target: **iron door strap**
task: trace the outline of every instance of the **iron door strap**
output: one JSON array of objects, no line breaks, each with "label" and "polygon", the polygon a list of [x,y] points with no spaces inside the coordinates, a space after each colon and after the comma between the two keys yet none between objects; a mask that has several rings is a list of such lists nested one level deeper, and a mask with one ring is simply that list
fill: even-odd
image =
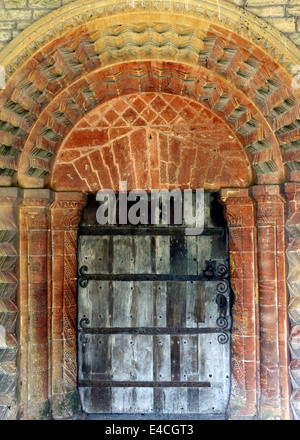
[{"label": "iron door strap", "polygon": [[108,274],[88,273],[89,268],[86,264],[81,266],[79,269],[79,278],[78,280],[80,287],[84,288],[88,286],[89,280],[108,281],[147,281],[151,282],[156,281],[180,281],[184,282],[188,281],[192,282],[203,281],[212,281],[219,282],[217,288],[218,292],[223,293],[229,290],[229,285],[226,279],[228,275],[228,267],[224,264],[219,264],[216,269],[216,261],[209,261],[206,268],[203,272],[203,274],[196,275],[176,274],[154,274],[150,273],[138,274],[134,273],[120,274],[114,274],[110,273]]},{"label": "iron door strap", "polygon": [[[182,237],[186,236],[185,229],[178,227],[169,227],[171,226],[163,227],[132,227],[106,227],[90,226],[88,227],[80,227],[79,232],[80,236],[104,236],[108,235],[121,236],[127,235],[138,236],[175,236]],[[224,237],[224,232],[223,228],[207,228],[203,230],[201,235],[211,237]]]},{"label": "iron door strap", "polygon": [[[219,328],[210,328],[206,327],[198,328],[157,327],[122,327],[124,328],[116,327],[89,327],[90,322],[88,318],[84,317],[80,320],[78,331],[80,335],[79,341],[84,344],[89,343],[89,339],[85,336],[86,334],[95,335],[114,335],[118,334],[137,335],[147,335],[151,336],[162,335],[189,335],[212,334],[218,334],[218,342],[221,344],[226,344],[229,339],[228,333],[230,329],[226,329],[228,323],[225,318],[218,318],[217,324]],[[224,321],[218,321],[222,319]]]},{"label": "iron door strap", "polygon": [[131,387],[138,388],[142,387],[151,388],[211,388],[211,382],[194,382],[170,381],[172,382],[161,381],[157,382],[153,381],[111,381],[89,380],[80,380],[78,384],[80,388],[81,387],[90,387],[97,388],[110,387],[108,388],[120,387],[124,388]]}]

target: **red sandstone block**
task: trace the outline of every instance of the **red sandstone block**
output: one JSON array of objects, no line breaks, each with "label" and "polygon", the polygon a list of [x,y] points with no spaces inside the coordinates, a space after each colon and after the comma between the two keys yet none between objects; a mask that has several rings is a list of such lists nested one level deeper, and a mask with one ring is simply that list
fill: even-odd
[{"label": "red sandstone block", "polygon": [[167,104],[166,102],[161,96],[157,95],[151,102],[151,106],[156,112],[160,113],[164,108]]},{"label": "red sandstone block", "polygon": [[32,405],[32,403],[37,402],[41,402],[42,399],[47,399],[48,397],[48,371],[46,370],[41,371],[30,372],[29,374],[28,383],[28,391],[30,398],[30,400],[29,409]]},{"label": "red sandstone block", "polygon": [[101,188],[108,188],[108,189],[112,188],[112,184],[111,179],[108,168],[105,165],[101,154],[100,151],[93,151],[89,156],[92,166],[95,171],[97,171],[99,182],[100,180]]},{"label": "red sandstone block", "polygon": [[149,107],[148,107],[141,113],[141,117],[149,124],[157,117],[157,113],[152,109]]},{"label": "red sandstone block", "polygon": [[118,113],[116,113],[113,109],[109,109],[104,115],[104,116],[107,121],[109,126],[115,122],[119,117]]},{"label": "red sandstone block", "polygon": [[260,297],[260,303],[265,305],[267,306],[271,306],[277,302],[276,300],[277,294],[277,285],[276,280],[263,280],[259,279],[258,282],[259,291]]},{"label": "red sandstone block", "polygon": [[71,162],[76,159],[80,157],[80,152],[75,150],[68,150],[66,151],[62,151],[59,157],[58,158],[58,163],[63,162]]},{"label": "red sandstone block", "polygon": [[37,255],[43,256],[47,254],[48,236],[47,232],[43,231],[31,231],[28,235],[28,254],[34,256],[39,256]]},{"label": "red sandstone block", "polygon": [[101,185],[98,178],[98,174],[95,173],[91,164],[88,157],[84,156],[74,162],[74,165],[78,173],[85,181],[90,191],[96,191],[100,189]]},{"label": "red sandstone block", "polygon": [[282,289],[286,280],[286,272],[287,274],[286,265],[286,258],[285,253],[281,252],[278,252],[276,256],[277,272],[277,278],[278,282],[281,282],[281,284]]},{"label": "red sandstone block", "polygon": [[30,335],[30,342],[33,344],[46,344],[48,339],[48,313],[46,312],[36,312],[32,311],[29,307],[30,320],[28,324],[29,331]]},{"label": "red sandstone block", "polygon": [[152,169],[151,172],[151,188],[154,189],[160,189],[160,175],[159,170]]},{"label": "red sandstone block", "polygon": [[46,282],[42,282],[44,283],[38,283],[30,284],[29,287],[29,297],[30,309],[32,313],[34,311],[39,312],[46,312],[48,309],[48,287]]},{"label": "red sandstone block", "polygon": [[139,127],[144,126],[148,125],[147,124],[145,120],[141,117],[138,117],[133,124],[133,126]]},{"label": "red sandstone block", "polygon": [[181,146],[181,140],[174,137],[170,137],[172,138],[169,138],[169,161],[178,164],[179,167],[181,165],[179,165]]},{"label": "red sandstone block", "polygon": [[159,137],[160,155],[160,160],[163,161],[168,162],[169,160],[169,151],[168,142],[168,138],[166,135],[160,134],[159,133]]},{"label": "red sandstone block", "polygon": [[122,115],[122,118],[129,124],[133,124],[133,122],[137,119],[138,115],[132,108],[128,108]]},{"label": "red sandstone block", "polygon": [[48,368],[48,344],[36,344],[32,343],[29,347],[29,354],[30,372],[35,372],[46,371]]},{"label": "red sandstone block", "polygon": [[266,251],[259,251],[258,254],[258,265],[259,275],[260,281],[269,281],[276,280],[277,274],[276,260],[276,256],[275,252]]},{"label": "red sandstone block", "polygon": [[[88,120],[88,118],[85,118],[83,119],[75,125],[77,129],[82,128],[87,128],[91,127],[92,123],[93,125],[93,120]],[[98,120],[98,118],[94,118],[97,120]],[[108,126],[108,124],[105,125]]]},{"label": "red sandstone block", "polygon": [[128,189],[132,189],[136,188],[135,176],[131,154],[127,137],[123,137],[114,141],[112,147],[114,155],[117,164],[119,169],[121,180],[127,181]]},{"label": "red sandstone block", "polygon": [[176,185],[177,183],[177,167],[176,163],[170,162],[168,164],[168,171],[169,179],[169,183],[172,184]]},{"label": "red sandstone block", "polygon": [[65,256],[63,255],[54,255],[52,261],[52,273],[53,285],[56,286],[60,286],[64,279],[64,260]]},{"label": "red sandstone block", "polygon": [[113,127],[129,127],[129,125],[125,120],[124,118],[120,117],[119,117],[112,126]]},{"label": "red sandstone block", "polygon": [[163,185],[163,183],[167,183],[169,179],[168,180],[167,167],[167,163],[162,161],[160,161],[160,181]]},{"label": "red sandstone block", "polygon": [[52,178],[52,186],[53,190],[68,191],[66,190],[73,191],[84,191],[88,190],[87,186],[84,180],[80,176],[80,175],[76,170],[74,166],[70,164],[64,164],[62,165],[56,165]]},{"label": "red sandstone block", "polygon": [[39,257],[30,256],[29,259],[29,270],[30,276],[29,274],[30,283],[41,283],[47,280],[47,259],[48,258],[39,256]]},{"label": "red sandstone block", "polygon": [[145,109],[146,105],[144,101],[139,96],[131,103],[132,107],[136,110],[138,114],[141,114],[144,109]]},{"label": "red sandstone block", "polygon": [[108,132],[109,132],[109,137],[110,141],[114,140],[115,139],[125,135],[131,132],[132,128],[130,127],[117,127],[113,128],[110,128]]},{"label": "red sandstone block", "polygon": [[187,148],[189,149],[184,149],[182,152],[182,162],[180,168],[178,179],[178,180],[179,185],[186,185],[190,182],[191,178],[191,170],[194,165],[195,160],[196,156],[196,149]]},{"label": "red sandstone block", "polygon": [[[63,315],[63,311],[62,304],[60,308],[60,306],[53,306],[52,309],[52,336],[54,340],[62,338],[63,334],[63,318],[62,320]],[[56,288],[57,293],[57,297],[58,296],[62,297],[62,291],[57,289]]]},{"label": "red sandstone block", "polygon": [[121,180],[121,177],[120,177],[118,168],[115,163],[114,157],[112,153],[111,148],[107,146],[102,148],[101,151],[102,156],[105,164],[108,168],[110,173],[112,182],[114,186],[112,189],[117,190],[118,190],[119,181]]},{"label": "red sandstone block", "polygon": [[88,129],[74,130],[70,135],[68,139],[66,148],[78,148],[96,146],[100,146],[108,142],[108,129],[92,129]]},{"label": "red sandstone block", "polygon": [[169,104],[161,113],[161,115],[163,118],[167,123],[171,123],[177,115],[177,113]]}]

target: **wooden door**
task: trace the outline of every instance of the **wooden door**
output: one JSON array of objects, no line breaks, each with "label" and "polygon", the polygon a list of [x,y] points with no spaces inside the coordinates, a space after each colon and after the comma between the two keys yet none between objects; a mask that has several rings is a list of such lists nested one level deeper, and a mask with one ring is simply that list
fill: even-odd
[{"label": "wooden door", "polygon": [[182,227],[101,227],[94,223],[94,208],[89,211],[82,223],[79,239],[78,263],[79,271],[78,296],[78,361],[79,365],[78,382],[83,409],[88,413],[175,414],[199,414],[224,413],[229,396],[230,354],[230,288],[228,276],[227,237],[226,227],[215,225],[209,214],[211,208],[209,198],[205,232],[197,237],[187,237]]}]

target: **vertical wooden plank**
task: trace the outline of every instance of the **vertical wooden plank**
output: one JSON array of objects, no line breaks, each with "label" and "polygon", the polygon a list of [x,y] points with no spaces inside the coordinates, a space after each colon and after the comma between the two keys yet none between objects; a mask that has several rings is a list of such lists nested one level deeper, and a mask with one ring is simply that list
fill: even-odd
[{"label": "vertical wooden plank", "polygon": [[90,375],[91,371],[91,365],[89,357],[89,353],[90,353],[89,347],[87,347],[87,344],[82,343],[79,335],[79,355],[81,362],[81,367],[79,370],[79,378],[83,380],[84,379],[88,379]]},{"label": "vertical wooden plank", "polygon": [[132,246],[135,250],[134,258],[133,267],[133,273],[138,274],[144,274],[151,273],[151,268],[152,264],[151,259],[151,236],[133,236],[132,238],[133,242]]},{"label": "vertical wooden plank", "polygon": [[88,273],[107,273],[108,269],[109,259],[109,237],[105,236],[79,236],[79,250],[80,248],[79,256],[78,265],[79,269],[82,265],[88,265]]},{"label": "vertical wooden plank", "polygon": [[[157,336],[153,336],[153,381],[171,381],[171,357],[170,336],[166,335],[161,335]],[[164,405],[163,398],[164,394],[162,388],[155,388],[153,392],[153,407],[155,412],[159,413],[163,412]]]},{"label": "vertical wooden plank", "polygon": [[195,414],[199,413],[199,389],[197,388],[188,388],[187,393],[187,409],[188,413]]},{"label": "vertical wooden plank", "polygon": [[90,348],[91,356],[91,376],[92,380],[111,380],[111,335],[91,335],[91,344]]},{"label": "vertical wooden plank", "polygon": [[171,352],[170,335],[160,335],[158,336],[153,336],[153,380],[162,381],[171,381]]},{"label": "vertical wooden plank", "polygon": [[111,406],[112,410],[112,413],[118,413],[120,414],[125,413],[130,413],[132,410],[132,405],[133,395],[132,397],[133,392],[133,388],[121,388],[117,387],[113,388],[112,386],[111,390],[112,394],[112,402]]},{"label": "vertical wooden plank", "polygon": [[88,290],[87,295],[82,294],[83,298],[86,297],[85,301],[88,302],[89,311],[90,319],[89,327],[109,327],[111,324],[111,295],[110,282],[106,281],[90,280],[87,290]]},{"label": "vertical wooden plank", "polygon": [[108,241],[108,273],[110,274],[114,273],[114,261],[116,257],[117,259],[117,255],[115,255],[114,250],[114,238],[113,236],[109,236]]},{"label": "vertical wooden plank", "polygon": [[205,283],[200,281],[195,283],[195,299],[194,318],[196,323],[204,323],[205,321],[205,299],[206,295],[205,288]]},{"label": "vertical wooden plank", "polygon": [[198,324],[195,319],[195,307],[196,287],[196,283],[193,281],[188,281],[190,282],[186,282],[186,327],[191,328],[197,328]]},{"label": "vertical wooden plank", "polygon": [[151,238],[150,248],[151,252],[151,272],[152,274],[156,274],[157,273],[156,264],[156,238],[157,237],[153,236]]},{"label": "vertical wooden plank", "polygon": [[88,286],[86,288],[82,288],[79,284],[78,289],[78,326],[80,321],[83,317],[85,317],[91,320],[92,301],[93,297],[92,293],[93,287],[93,282],[89,282]]},{"label": "vertical wooden plank", "polygon": [[197,249],[198,256],[197,254],[198,266],[198,274],[202,274],[204,269],[205,269],[205,261],[212,259],[212,248],[211,237],[207,236],[199,235],[201,236],[197,236],[197,240],[198,244]]},{"label": "vertical wooden plank", "polygon": [[174,236],[176,237],[170,236],[170,266],[171,274],[187,274],[187,253],[186,238],[183,234],[182,236]]},{"label": "vertical wooden plank", "polygon": [[132,291],[131,287],[132,287],[131,283],[127,282],[118,281],[114,281],[113,284],[114,293],[113,310],[113,327],[131,327],[131,319],[132,297]]},{"label": "vertical wooden plank", "polygon": [[113,236],[113,250],[114,254],[113,265],[113,273],[118,274],[127,274],[132,272],[134,266],[133,247],[134,249],[133,238],[135,237],[125,236]]},{"label": "vertical wooden plank", "polygon": [[189,236],[191,237],[186,237],[187,257],[187,273],[190,275],[197,275],[199,272],[198,251],[198,236]]},{"label": "vertical wooden plank", "polygon": [[167,282],[167,327],[184,327],[186,324],[186,283],[182,282]]},{"label": "vertical wooden plank", "polygon": [[153,327],[167,327],[167,282],[153,282],[152,286],[153,292]]},{"label": "vertical wooden plank", "polygon": [[131,283],[132,297],[132,303],[130,315],[131,325],[133,327],[153,327],[153,306],[152,287],[152,283],[147,281],[137,282]]},{"label": "vertical wooden plank", "polygon": [[[159,374],[160,364],[160,356],[159,337],[157,336],[153,336],[153,380],[155,381],[159,381],[161,375]],[[153,394],[153,407],[155,412],[160,413],[161,413],[163,406],[162,397],[162,393],[160,388],[155,388]]]},{"label": "vertical wooden plank", "polygon": [[151,367],[153,364],[153,355],[152,342],[153,344],[152,336],[146,335],[132,335],[132,371],[134,371],[135,376],[137,381],[153,381],[153,370]]},{"label": "vertical wooden plank", "polygon": [[171,380],[174,381],[180,381],[180,367],[181,369],[180,360],[180,337],[176,335],[177,336],[173,335],[171,337]]},{"label": "vertical wooden plank", "polygon": [[211,237],[212,251],[212,259],[218,259],[225,260],[228,258],[227,255],[227,250],[226,235],[224,230],[224,234],[222,237],[214,236],[216,237]]},{"label": "vertical wooden plank", "polygon": [[180,350],[180,380],[185,382],[188,381],[199,381],[198,348],[198,335],[183,335],[180,340],[181,345]]},{"label": "vertical wooden plank", "polygon": [[112,336],[112,373],[114,381],[120,381],[131,380],[128,378],[135,378],[135,371],[132,371],[131,367],[133,355],[133,343],[130,335],[121,335],[117,334]]},{"label": "vertical wooden plank", "polygon": [[99,413],[103,413],[107,414],[111,412],[112,402],[112,393],[110,388],[106,387],[102,388],[90,388],[89,402],[90,410],[87,412]]},{"label": "vertical wooden plank", "polygon": [[163,412],[168,414],[182,414],[187,413],[187,388],[164,388],[164,397],[163,402],[164,400],[164,405]]},{"label": "vertical wooden plank", "polygon": [[112,362],[113,380],[118,381],[153,381],[153,372],[152,368],[149,368],[153,363],[152,336],[146,335],[137,335],[119,334],[114,336],[114,341],[112,344]]},{"label": "vertical wooden plank", "polygon": [[153,389],[151,388],[146,387],[144,388],[133,388],[132,401],[132,406],[131,413],[153,413]]},{"label": "vertical wooden plank", "polygon": [[169,274],[170,272],[170,237],[168,236],[157,236],[155,237],[156,245],[156,266],[157,274]]}]

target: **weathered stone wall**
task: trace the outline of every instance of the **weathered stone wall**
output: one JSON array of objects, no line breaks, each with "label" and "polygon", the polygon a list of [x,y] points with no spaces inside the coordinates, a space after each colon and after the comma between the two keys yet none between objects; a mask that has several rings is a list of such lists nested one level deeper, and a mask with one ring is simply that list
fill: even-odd
[{"label": "weathered stone wall", "polygon": [[[2,49],[23,30],[43,16],[53,11],[66,4],[74,2],[74,0],[0,0],[0,50]],[[284,34],[300,48],[300,4],[299,0],[226,0],[264,19]]]}]

